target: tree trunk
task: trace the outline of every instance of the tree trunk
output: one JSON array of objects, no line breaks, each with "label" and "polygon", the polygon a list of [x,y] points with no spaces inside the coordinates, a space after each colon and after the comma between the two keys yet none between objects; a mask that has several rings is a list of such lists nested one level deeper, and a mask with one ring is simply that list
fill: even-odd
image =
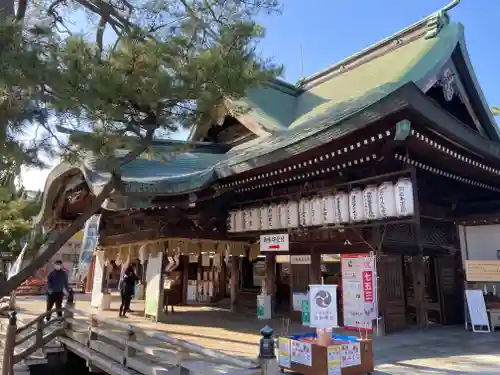
[{"label": "tree trunk", "polygon": [[114,183],[112,178],[104,187],[100,193],[94,200],[89,208],[80,216],[66,229],[61,233],[53,233],[50,237],[42,246],[36,258],[19,272],[0,286],[0,298],[8,295],[30,277],[35,274],[37,270],[43,267],[58,251],[68,241],[79,231],[83,228],[87,220],[89,219],[100,210],[102,204],[110,194],[114,187]]}]

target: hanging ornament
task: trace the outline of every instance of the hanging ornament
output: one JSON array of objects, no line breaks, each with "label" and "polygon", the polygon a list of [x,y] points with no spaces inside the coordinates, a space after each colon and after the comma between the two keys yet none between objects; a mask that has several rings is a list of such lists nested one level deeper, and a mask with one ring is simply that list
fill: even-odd
[{"label": "hanging ornament", "polygon": [[268,206],[264,205],[265,206],[260,207],[260,230],[266,230],[270,229],[269,226],[269,211]]},{"label": "hanging ornament", "polygon": [[414,214],[413,187],[412,181],[408,178],[401,178],[396,182],[395,187],[396,210],[398,217],[411,216]]},{"label": "hanging ornament", "polygon": [[323,223],[323,201],[322,197],[318,196],[311,198],[311,205],[310,203],[311,211],[311,225],[314,226],[322,225]]},{"label": "hanging ornament", "polygon": [[299,225],[299,214],[298,203],[294,201],[289,201],[287,204],[288,213],[287,216],[287,228],[297,228]]},{"label": "hanging ornament", "polygon": [[261,222],[260,215],[260,209],[255,207],[250,210],[251,224],[251,231],[258,231],[260,228],[260,220]]},{"label": "hanging ornament", "polygon": [[241,232],[244,230],[243,211],[241,210],[236,210],[235,215],[235,232]]},{"label": "hanging ornament", "polygon": [[350,221],[349,198],[349,194],[342,192],[338,192],[340,193],[335,194],[334,199],[335,200],[334,207],[334,222],[337,224],[342,224],[347,223]]},{"label": "hanging ornament", "polygon": [[354,188],[349,194],[349,208],[350,218],[352,222],[360,222],[364,220],[363,194],[362,189]]},{"label": "hanging ornament", "polygon": [[323,223],[326,224],[331,224],[335,223],[335,197],[332,195],[327,195],[322,198],[323,200],[322,209],[323,207]]},{"label": "hanging ornament", "polygon": [[397,216],[396,208],[395,203],[396,203],[395,196],[395,190],[393,182],[383,182],[378,188],[378,198],[380,218],[384,219]]},{"label": "hanging ornament", "polygon": [[379,216],[378,191],[377,186],[373,185],[368,185],[363,191],[363,198],[364,216],[365,220],[378,220]]},{"label": "hanging ornament", "polygon": [[139,250],[139,256],[140,262],[141,264],[145,264],[145,262],[147,259],[147,246],[146,244],[142,244]]},{"label": "hanging ornament", "polygon": [[279,206],[279,214],[280,228],[288,228],[288,221],[289,223],[288,216],[288,207],[287,203],[280,203]]}]

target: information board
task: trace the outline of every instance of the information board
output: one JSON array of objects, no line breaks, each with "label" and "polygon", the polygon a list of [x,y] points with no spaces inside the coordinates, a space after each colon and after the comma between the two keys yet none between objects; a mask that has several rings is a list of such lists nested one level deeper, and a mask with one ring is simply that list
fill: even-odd
[{"label": "information board", "polygon": [[335,345],[337,346],[328,346],[327,351],[328,371],[328,375],[341,375],[341,351],[342,347],[339,345]]},{"label": "information board", "polygon": [[349,367],[356,366],[361,364],[361,360],[360,343],[358,342],[351,342],[342,345],[341,352],[341,367],[344,368]]},{"label": "information board", "polygon": [[466,279],[470,282],[500,282],[500,260],[466,260],[465,265]]},{"label": "information board", "polygon": [[296,340],[291,340],[291,362],[301,364],[307,366],[312,366],[312,347],[311,343],[304,342]]},{"label": "information board", "polygon": [[289,339],[284,337],[280,337],[278,341],[279,362],[279,366],[285,367],[287,368],[291,368],[291,340]]},{"label": "information board", "polygon": [[260,252],[273,251],[289,251],[289,234],[270,234],[268,235],[260,235]]},{"label": "information board", "polygon": [[375,257],[363,254],[350,254],[341,256],[342,284],[344,328],[372,330],[372,321],[378,317],[377,301],[376,292],[377,288],[375,262]]},{"label": "information board", "polygon": [[483,294],[482,290],[466,290],[466,299],[473,332],[490,332],[490,325]]}]

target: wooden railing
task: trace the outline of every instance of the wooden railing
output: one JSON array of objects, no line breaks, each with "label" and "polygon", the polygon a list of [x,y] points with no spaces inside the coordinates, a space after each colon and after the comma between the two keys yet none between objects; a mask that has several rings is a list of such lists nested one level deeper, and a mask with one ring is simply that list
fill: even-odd
[{"label": "wooden railing", "polygon": [[[42,314],[26,324],[18,327],[17,315],[14,311],[10,313],[8,325],[6,329],[2,371],[0,375],[14,375],[14,365],[24,360],[56,338],[60,343],[86,360],[90,369],[95,368],[112,375],[153,375],[170,372],[180,374],[261,374],[259,367],[255,362],[210,349],[182,340],[174,338],[165,333],[144,330],[132,325],[75,309],[71,293],[63,310],[63,318],[45,322],[46,314]],[[51,313],[58,312],[55,308]]]}]

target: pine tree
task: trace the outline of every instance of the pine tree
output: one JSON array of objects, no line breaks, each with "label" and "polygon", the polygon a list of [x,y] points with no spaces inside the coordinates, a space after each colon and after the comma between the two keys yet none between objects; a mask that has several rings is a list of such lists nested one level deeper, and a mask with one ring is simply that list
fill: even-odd
[{"label": "pine tree", "polygon": [[[40,156],[52,156],[56,153],[70,161],[90,152],[106,161],[111,178],[84,214],[77,219],[62,233],[49,235],[35,259],[17,275],[0,287],[0,297],[6,295],[46,263],[100,208],[104,201],[121,180],[120,167],[147,151],[156,131],[173,132],[179,128],[209,121],[214,108],[223,106],[226,99],[237,99],[245,95],[248,89],[280,74],[281,68],[257,55],[256,45],[265,32],[255,21],[257,13],[279,11],[277,0],[145,0],[134,6],[125,0],[106,2],[99,0],[56,1],[44,4],[21,0],[15,13],[13,3],[3,0],[4,23],[0,25],[0,67],[3,73],[0,79],[0,115],[2,130],[0,136],[16,145],[22,152],[14,157],[15,163],[40,163]],[[72,35],[66,26],[75,9],[84,9],[97,26],[94,38],[90,40],[88,35]],[[57,133],[58,126],[89,132],[88,136],[69,140]],[[113,150],[125,143],[129,152],[125,157],[117,157]],[[115,36],[113,43],[106,43],[104,36],[108,28]],[[19,133],[33,135],[29,141],[19,141]],[[28,16],[34,13],[38,15],[38,24]],[[40,236],[32,236],[38,239],[30,245],[37,248]]]}]

